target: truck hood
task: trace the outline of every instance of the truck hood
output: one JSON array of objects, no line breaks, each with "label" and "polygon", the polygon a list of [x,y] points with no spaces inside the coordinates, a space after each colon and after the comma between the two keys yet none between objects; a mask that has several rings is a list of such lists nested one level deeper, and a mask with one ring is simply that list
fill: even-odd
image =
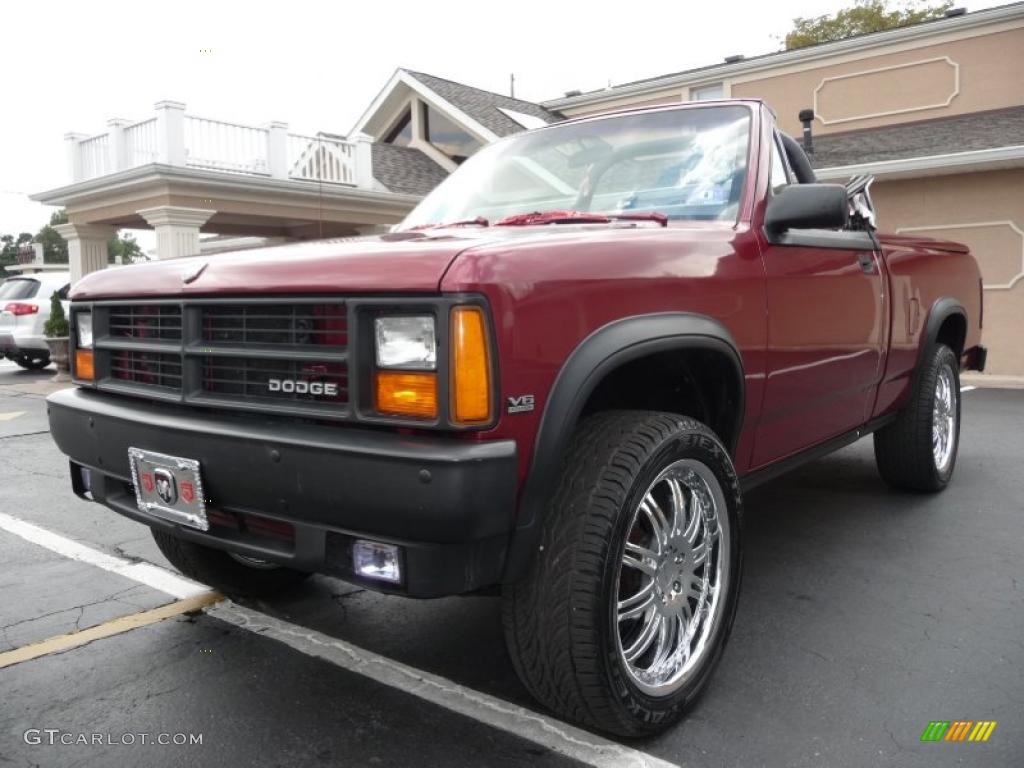
[{"label": "truck hood", "polygon": [[435,233],[402,233],[297,243],[211,255],[152,262],[102,270],[85,276],[74,285],[70,296],[77,301],[122,296],[142,297],[217,294],[317,293],[327,291],[376,292],[435,292],[446,269],[460,251],[480,240],[474,231],[458,229]]},{"label": "truck hood", "polygon": [[486,246],[534,250],[539,245],[561,248],[567,245],[656,235],[665,231],[657,225],[573,225],[480,228],[471,227],[384,234],[375,236],[322,240],[110,268],[86,275],[72,287],[71,299],[82,300],[122,297],[149,297],[344,292],[359,293],[382,292],[436,293],[449,267],[461,252]]}]

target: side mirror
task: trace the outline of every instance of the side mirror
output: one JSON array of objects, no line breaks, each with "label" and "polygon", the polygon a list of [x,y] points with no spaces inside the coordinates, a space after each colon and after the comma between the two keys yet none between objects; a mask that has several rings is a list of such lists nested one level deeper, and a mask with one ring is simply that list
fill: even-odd
[{"label": "side mirror", "polygon": [[849,215],[849,202],[846,188],[839,184],[807,183],[809,184],[792,184],[784,187],[769,199],[766,210],[764,226],[767,234],[771,237],[793,229],[841,229],[847,227]]}]

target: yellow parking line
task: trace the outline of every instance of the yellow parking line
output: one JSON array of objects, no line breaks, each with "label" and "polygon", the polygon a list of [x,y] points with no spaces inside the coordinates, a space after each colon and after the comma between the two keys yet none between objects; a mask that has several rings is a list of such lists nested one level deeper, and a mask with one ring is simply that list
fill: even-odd
[{"label": "yellow parking line", "polygon": [[0,654],[0,669],[44,656],[69,650],[97,640],[119,634],[189,612],[198,610],[224,599],[218,592],[210,591],[191,597],[176,601],[154,609],[118,618],[87,629],[53,637]]}]

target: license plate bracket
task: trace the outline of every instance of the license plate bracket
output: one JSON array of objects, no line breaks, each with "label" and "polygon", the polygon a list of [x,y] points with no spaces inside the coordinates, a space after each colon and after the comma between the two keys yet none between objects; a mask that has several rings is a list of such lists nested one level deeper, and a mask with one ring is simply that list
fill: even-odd
[{"label": "license plate bracket", "polygon": [[209,530],[199,461],[141,449],[129,446],[129,459],[138,507],[144,513],[203,531]]}]

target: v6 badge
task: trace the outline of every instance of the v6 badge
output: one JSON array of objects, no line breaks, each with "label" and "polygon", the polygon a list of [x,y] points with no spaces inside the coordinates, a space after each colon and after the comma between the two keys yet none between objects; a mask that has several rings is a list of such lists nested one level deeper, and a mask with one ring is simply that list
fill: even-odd
[{"label": "v6 badge", "polygon": [[534,410],[535,404],[535,396],[531,394],[517,396],[511,396],[507,397],[507,412],[510,414],[517,413],[530,412]]}]

